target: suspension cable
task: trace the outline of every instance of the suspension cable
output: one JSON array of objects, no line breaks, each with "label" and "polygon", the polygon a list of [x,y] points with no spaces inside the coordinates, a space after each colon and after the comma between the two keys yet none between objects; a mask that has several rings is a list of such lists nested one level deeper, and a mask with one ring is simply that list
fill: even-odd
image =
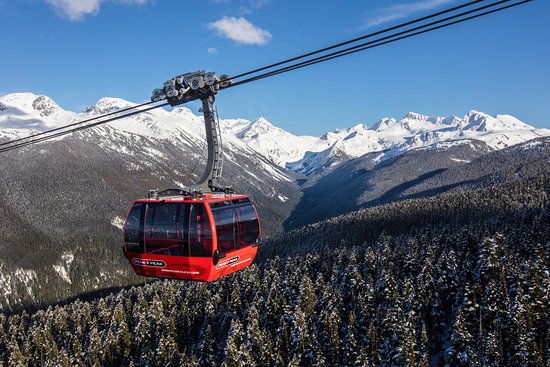
[{"label": "suspension cable", "polygon": [[0,147],[20,142],[29,139],[33,139],[39,136],[45,135],[50,133],[68,128],[96,120],[102,118],[135,109],[152,104],[153,102],[147,102],[142,104],[117,110],[112,112],[91,118],[75,122],[67,125],[42,132],[33,134],[28,136],[9,141],[8,142],[0,143]]},{"label": "suspension cable", "polygon": [[19,143],[12,146],[5,147],[0,149],[0,153],[2,153],[15,149],[23,147],[65,135],[93,127],[127,117],[169,105],[169,103],[165,103],[150,107],[140,110],[131,112],[104,120],[95,122],[84,126],[79,126],[69,130],[46,136],[36,139]]},{"label": "suspension cable", "polygon": [[339,43],[317,50],[310,52],[285,60],[246,72],[230,77],[231,80],[233,80],[252,74],[279,66],[291,62],[311,56],[340,47],[382,34],[417,23],[436,17],[482,2],[487,0],[475,0],[432,14],[419,18],[394,26],[387,28],[365,35],[343,42]]},{"label": "suspension cable", "polygon": [[[446,23],[445,22],[468,15],[499,5],[506,3],[513,0],[502,0],[495,3],[490,4],[474,9],[455,15],[417,27],[390,35],[364,43],[298,63],[268,72],[231,84],[226,88],[230,88],[269,77],[334,59],[370,49],[426,33],[460,23],[494,13],[533,1],[534,0],[523,0],[519,2],[473,15]],[[432,26],[434,27],[424,29],[424,28]]]}]

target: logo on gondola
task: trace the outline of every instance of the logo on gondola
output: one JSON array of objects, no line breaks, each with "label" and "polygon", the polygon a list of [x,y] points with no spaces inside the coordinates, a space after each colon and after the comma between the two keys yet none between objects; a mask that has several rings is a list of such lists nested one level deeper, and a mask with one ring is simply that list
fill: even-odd
[{"label": "logo on gondola", "polygon": [[132,261],[134,265],[140,266],[157,267],[163,268],[167,265],[164,261],[160,260],[151,260],[147,259],[133,258]]},{"label": "logo on gondola", "polygon": [[238,255],[227,260],[221,261],[216,265],[216,269],[219,269],[228,266],[237,262],[238,262],[239,258],[240,258]]}]

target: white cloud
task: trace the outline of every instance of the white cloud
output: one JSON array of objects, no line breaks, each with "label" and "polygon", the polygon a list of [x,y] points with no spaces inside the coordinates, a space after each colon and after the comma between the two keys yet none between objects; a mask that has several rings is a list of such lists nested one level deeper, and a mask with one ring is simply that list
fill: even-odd
[{"label": "white cloud", "polygon": [[219,36],[230,39],[240,44],[257,45],[263,45],[269,42],[272,37],[271,33],[256,26],[251,23],[243,17],[236,18],[234,17],[224,17],[219,20],[208,24],[208,29],[216,30]]},{"label": "white cloud", "polygon": [[208,48],[207,51],[209,54],[216,55],[219,53],[218,49],[214,48]]},{"label": "white cloud", "polygon": [[368,28],[392,21],[409,17],[416,12],[424,10],[430,10],[445,4],[457,1],[455,0],[423,0],[405,4],[398,4],[374,10],[374,15],[368,18],[362,28]]},{"label": "white cloud", "polygon": [[[55,9],[58,14],[72,21],[78,21],[83,19],[87,15],[95,15],[99,12],[101,3],[107,0],[46,0],[47,3]],[[140,5],[145,3],[149,0],[112,0],[110,1],[126,4],[136,4]]]}]

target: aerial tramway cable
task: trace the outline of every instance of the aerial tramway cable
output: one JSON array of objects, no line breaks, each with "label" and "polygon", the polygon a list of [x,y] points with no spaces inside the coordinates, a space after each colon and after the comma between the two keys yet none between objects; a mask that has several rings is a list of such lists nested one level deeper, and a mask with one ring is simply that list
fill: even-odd
[{"label": "aerial tramway cable", "polygon": [[138,105],[125,108],[114,111],[98,116],[80,121],[75,122],[61,127],[56,128],[46,131],[34,134],[29,136],[16,139],[8,142],[0,143],[0,147],[4,146],[9,145],[33,138],[33,139],[39,136],[42,136],[53,132],[62,130],[71,127],[94,121],[98,119],[117,114],[149,105],[156,102],[148,101],[150,102],[143,103]]},{"label": "aerial tramway cable", "polygon": [[[460,23],[473,19],[520,5],[534,0],[523,0],[519,2],[473,15],[444,24],[439,24],[468,15],[511,1],[512,0],[502,0],[498,2],[490,4],[458,14],[436,21],[380,38],[328,54],[324,55],[262,74],[234,83],[226,88],[230,88],[269,77],[334,59],[370,49],[394,42],[426,33]],[[427,29],[423,29],[431,26],[435,26]]]},{"label": "aerial tramway cable", "polygon": [[327,51],[353,43],[398,29],[430,19],[451,12],[482,2],[487,0],[476,0],[463,4],[426,16],[394,26],[387,28],[350,40],[336,44],[314,51],[310,52],[275,63],[230,77],[231,80],[233,80],[269,69],[279,66]]},{"label": "aerial tramway cable", "polygon": [[[481,11],[509,2],[513,0],[501,0],[496,2],[415,27],[350,47],[257,75],[228,85],[222,89],[230,88],[302,68],[387,44],[426,33],[494,13],[533,1],[534,0],[524,0],[511,4],[479,13]],[[158,104],[154,106],[124,114],[120,114],[126,112],[161,101],[160,100],[153,101],[115,111],[78,122],[0,144],[0,153],[20,148],[93,127],[144,112],[169,105],[169,103]],[[285,60],[244,73],[230,77],[231,80],[240,78],[263,71],[356,42],[414,24],[479,3],[486,0],[476,0],[426,16],[347,41]],[[116,115],[120,115],[103,120],[106,117]],[[466,16],[465,18],[457,19]]]},{"label": "aerial tramway cable", "polygon": [[[122,115],[99,121],[86,125],[77,127],[67,131],[58,132],[58,133],[46,136],[30,141],[26,141],[10,146],[0,149],[0,153],[23,147],[58,137],[100,125],[106,123],[114,121],[119,119],[128,117],[144,112],[169,105],[169,103],[163,103],[158,105],[135,111],[130,112]],[[104,117],[108,115],[103,115],[100,117]]]}]

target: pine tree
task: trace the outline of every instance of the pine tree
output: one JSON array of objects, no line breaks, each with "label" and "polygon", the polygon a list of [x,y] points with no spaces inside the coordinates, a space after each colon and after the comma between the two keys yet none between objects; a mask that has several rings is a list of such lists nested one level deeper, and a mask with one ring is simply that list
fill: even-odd
[{"label": "pine tree", "polygon": [[4,314],[0,313],[0,364],[4,364],[7,363],[8,353],[7,354],[8,346],[8,339],[5,330],[6,320],[6,316],[5,318]]},{"label": "pine tree", "polygon": [[416,334],[414,320],[414,311],[410,311],[403,323],[401,329],[403,332],[403,336],[402,343],[400,347],[398,347],[400,366],[416,367],[417,356],[419,353],[416,343]]},{"label": "pine tree", "polygon": [[101,365],[101,361],[103,360],[102,351],[102,345],[100,335],[97,328],[93,327],[90,332],[86,355],[88,355],[89,365]]},{"label": "pine tree", "polygon": [[238,367],[245,366],[246,362],[241,354],[241,346],[243,343],[243,328],[242,324],[236,316],[231,322],[231,324],[227,338],[226,345],[224,351],[224,357],[222,365],[224,367]]},{"label": "pine tree", "polygon": [[353,310],[351,310],[348,315],[348,322],[342,345],[342,364],[347,365],[352,365],[359,357],[358,345],[356,337],[356,319],[355,314]]},{"label": "pine tree", "polygon": [[59,354],[58,359],[59,360],[55,361],[55,365],[59,367],[70,367],[71,365],[69,357],[66,351],[62,349]]},{"label": "pine tree", "polygon": [[199,335],[200,342],[199,349],[199,364],[203,366],[213,366],[215,360],[214,349],[215,345],[214,343],[213,336],[209,320],[205,320],[203,324],[203,329]]},{"label": "pine tree", "polygon": [[253,303],[248,312],[248,322],[246,330],[246,344],[251,355],[251,358],[257,362],[261,366],[268,364],[269,355],[269,351],[266,349],[269,343],[267,343],[259,325],[259,313],[254,304]]},{"label": "pine tree", "polygon": [[322,332],[323,338],[322,347],[327,357],[326,361],[328,365],[336,365],[340,364],[340,355],[342,346],[341,333],[341,326],[342,322],[337,309],[334,305],[330,304],[330,306],[323,310],[321,317],[322,323]]},{"label": "pine tree", "polygon": [[290,346],[289,327],[286,315],[282,315],[279,322],[278,327],[275,334],[275,343],[274,350],[276,354],[275,360],[277,365],[282,366],[286,365],[289,361],[288,357],[290,354]]},{"label": "pine tree", "polygon": [[295,354],[292,357],[292,358],[288,364],[287,367],[300,367],[302,366],[300,356]]},{"label": "pine tree", "polygon": [[299,292],[298,304],[300,308],[303,312],[307,321],[311,316],[315,310],[316,300],[315,291],[312,283],[310,278],[305,274],[300,284]]},{"label": "pine tree", "polygon": [[385,307],[385,312],[380,322],[380,333],[379,348],[381,364],[385,366],[400,365],[404,363],[403,356],[400,352],[404,339],[403,329],[404,317],[400,302],[400,297],[396,296],[392,303],[388,303]]},{"label": "pine tree", "polygon": [[422,326],[421,335],[420,357],[419,367],[430,367],[430,358],[429,345],[429,341],[426,329],[426,326],[423,322]]},{"label": "pine tree", "polygon": [[464,288],[463,302],[459,309],[456,319],[453,326],[453,332],[451,338],[451,346],[447,351],[447,360],[449,366],[479,366],[479,358],[477,340],[475,332],[476,331],[478,306],[475,302],[473,293],[467,283]]},{"label": "pine tree", "polygon": [[304,314],[300,308],[295,310],[293,317],[293,321],[291,325],[291,330],[290,337],[292,349],[292,354],[299,357],[300,361],[305,361],[313,357],[313,353],[310,344],[310,337],[309,328]]},{"label": "pine tree", "polygon": [[548,326],[550,318],[549,298],[550,288],[549,271],[543,260],[542,255],[535,260],[531,264],[528,277],[529,281],[528,294],[526,298],[528,309],[532,324],[533,341],[538,344],[535,348],[536,358],[542,365],[542,353],[548,350],[549,341],[547,340],[549,331]]},{"label": "pine tree", "polygon": [[468,323],[467,316],[469,313],[463,309],[460,310],[453,327],[453,333],[451,338],[452,346],[447,350],[448,358],[448,366],[471,366],[475,362],[476,355],[474,347],[475,339],[470,330]]},{"label": "pine tree", "polygon": [[9,353],[8,364],[9,366],[18,367],[22,367],[26,366],[26,359],[22,352],[21,351],[17,341],[16,342],[15,337],[12,337],[12,338],[8,344],[8,355]]},{"label": "pine tree", "polygon": [[506,260],[502,254],[506,251],[508,245],[505,238],[501,235],[497,235],[495,238],[486,238],[481,242],[477,266],[476,267],[476,279],[482,299],[480,307],[481,321],[481,328],[487,332],[491,332],[501,330],[500,321],[505,317],[508,297],[501,272],[501,264]]},{"label": "pine tree", "polygon": [[533,339],[532,324],[532,319],[529,314],[528,305],[521,286],[518,286],[516,297],[513,304],[512,318],[512,322],[515,328],[515,336],[512,360],[515,365],[528,366],[535,366],[542,365],[542,360],[537,342]]},{"label": "pine tree", "polygon": [[357,367],[369,367],[370,365],[368,357],[368,353],[365,348],[360,348],[356,359],[352,365],[352,366]]},{"label": "pine tree", "polygon": [[83,354],[82,346],[78,338],[73,338],[71,352],[69,353],[70,359],[69,361],[71,366],[84,367]]},{"label": "pine tree", "polygon": [[504,365],[502,345],[500,340],[496,331],[490,331],[487,335],[483,344],[485,345],[485,349],[481,358],[481,365],[484,367],[498,367]]},{"label": "pine tree", "polygon": [[370,322],[368,330],[368,343],[367,350],[368,354],[367,355],[368,359],[372,362],[372,364],[376,366],[381,364],[380,348],[380,344],[378,332],[377,325],[374,320]]},{"label": "pine tree", "polygon": [[162,335],[158,343],[157,349],[155,351],[155,355],[154,359],[156,364],[167,367],[174,367],[178,366],[179,361],[180,357],[177,345],[171,335]]},{"label": "pine tree", "polygon": [[131,352],[132,335],[131,334],[126,319],[126,313],[123,304],[120,302],[115,306],[109,328],[112,335],[108,335],[107,340],[109,340],[112,345],[112,353],[114,354],[115,362],[125,360],[127,360]]}]

